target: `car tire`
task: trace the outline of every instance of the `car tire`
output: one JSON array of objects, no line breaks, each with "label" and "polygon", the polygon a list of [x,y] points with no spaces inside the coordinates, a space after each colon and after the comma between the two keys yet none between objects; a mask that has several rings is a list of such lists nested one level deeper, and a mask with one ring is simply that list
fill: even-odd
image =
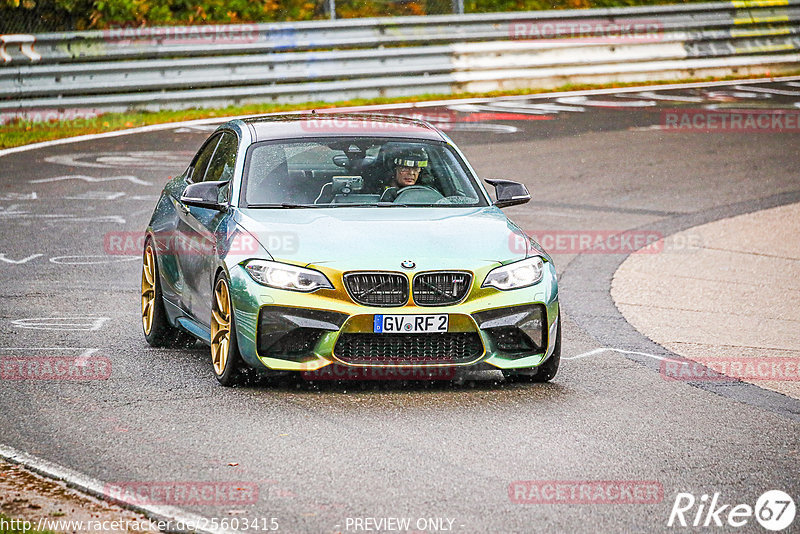
[{"label": "car tire", "polygon": [[240,384],[245,377],[245,366],[238,349],[235,321],[230,293],[229,283],[224,273],[220,273],[215,282],[212,294],[211,341],[211,363],[215,376],[221,385],[228,387]]},{"label": "car tire", "polygon": [[143,256],[141,294],[141,311],[143,331],[146,340],[149,345],[155,347],[187,347],[195,343],[195,338],[189,334],[181,331],[170,324],[164,307],[157,258],[152,240],[148,238],[144,245]]},{"label": "car tire", "polygon": [[561,350],[561,323],[560,312],[557,321],[557,328],[555,345],[553,352],[546,362],[535,368],[518,370],[502,370],[503,374],[506,380],[514,382],[524,382],[543,383],[548,382],[554,378],[558,370],[560,364]]}]

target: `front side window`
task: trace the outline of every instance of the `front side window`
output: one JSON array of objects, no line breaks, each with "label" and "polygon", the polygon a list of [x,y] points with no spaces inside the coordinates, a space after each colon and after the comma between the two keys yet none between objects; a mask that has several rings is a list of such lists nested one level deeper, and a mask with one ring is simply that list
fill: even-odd
[{"label": "front side window", "polygon": [[216,134],[210,138],[207,142],[201,149],[195,157],[190,177],[191,181],[195,183],[203,181],[204,176],[208,167],[210,161],[215,151],[221,137],[221,134]]},{"label": "front side window", "polygon": [[242,198],[242,207],[314,207],[379,206],[413,207],[428,206],[444,207],[488,205],[485,196],[471,174],[451,147],[442,142],[360,137],[338,137],[309,140],[266,142],[251,146],[246,156]]},{"label": "front side window", "polygon": [[214,152],[204,176],[203,181],[229,181],[233,176],[238,146],[238,140],[237,136],[229,132],[224,132]]}]

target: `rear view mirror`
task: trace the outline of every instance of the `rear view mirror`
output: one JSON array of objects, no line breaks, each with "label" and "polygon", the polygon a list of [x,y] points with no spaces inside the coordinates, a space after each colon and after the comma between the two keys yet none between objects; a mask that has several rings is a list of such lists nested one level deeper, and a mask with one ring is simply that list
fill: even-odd
[{"label": "rear view mirror", "polygon": [[333,163],[338,166],[343,168],[347,167],[349,162],[349,158],[345,155],[344,154],[341,154],[333,156]]},{"label": "rear view mirror", "polygon": [[525,185],[511,180],[493,179],[485,179],[486,182],[495,187],[496,197],[494,205],[500,208],[527,203],[530,201],[531,197]]}]

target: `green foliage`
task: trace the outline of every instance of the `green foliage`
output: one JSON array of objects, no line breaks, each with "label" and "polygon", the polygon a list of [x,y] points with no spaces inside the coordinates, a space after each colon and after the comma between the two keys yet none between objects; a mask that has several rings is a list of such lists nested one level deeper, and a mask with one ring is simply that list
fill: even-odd
[{"label": "green foliage", "polygon": [[[0,33],[31,33],[48,31],[201,24],[220,24],[307,20],[329,18],[326,12],[328,0],[0,0]],[[465,11],[471,13],[626,6],[676,3],[676,0],[464,0]],[[338,18],[345,18],[432,14],[449,12],[451,0],[336,0]],[[683,3],[702,0],[683,0]]]},{"label": "green foliage", "polygon": [[415,1],[407,1],[403,0],[393,1],[388,1],[366,2],[358,0],[336,0],[337,16],[341,18],[404,16],[425,15],[432,11],[428,7],[427,3],[423,0]]},{"label": "green foliage", "polygon": [[704,1],[705,0],[465,0],[464,4],[466,13],[481,13],[515,11],[530,11],[564,9],[599,8],[667,4],[679,4]]}]

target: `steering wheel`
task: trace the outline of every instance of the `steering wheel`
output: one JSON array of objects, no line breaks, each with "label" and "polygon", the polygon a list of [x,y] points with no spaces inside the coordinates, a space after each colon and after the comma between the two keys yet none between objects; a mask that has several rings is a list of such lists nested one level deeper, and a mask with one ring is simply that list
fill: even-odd
[{"label": "steering wheel", "polygon": [[412,185],[400,189],[394,202],[402,204],[433,204],[445,197],[436,190],[428,186]]}]

